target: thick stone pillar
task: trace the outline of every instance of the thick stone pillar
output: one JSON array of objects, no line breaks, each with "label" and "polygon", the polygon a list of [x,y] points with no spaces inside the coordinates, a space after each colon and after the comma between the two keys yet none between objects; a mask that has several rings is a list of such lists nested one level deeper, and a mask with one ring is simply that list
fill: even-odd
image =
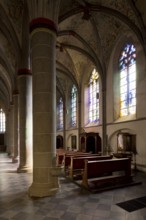
[{"label": "thick stone pillar", "polygon": [[18,100],[19,106],[19,166],[17,170],[19,172],[32,172],[32,75],[29,69],[19,69],[18,72],[18,80],[19,98],[19,102]]},{"label": "thick stone pillar", "polygon": [[38,19],[33,19],[30,25],[31,49],[32,66],[33,82],[33,182],[29,190],[29,195],[33,197],[42,197],[49,196],[56,193],[59,189],[58,178],[55,174],[56,140],[56,58],[55,54],[56,48],[56,27],[53,21],[49,19],[43,18],[36,18]]},{"label": "thick stone pillar", "polygon": [[12,161],[13,163],[18,162],[18,91],[14,91],[13,94],[13,99],[14,107],[13,111],[14,129],[13,127],[14,133],[14,143],[12,157]]}]

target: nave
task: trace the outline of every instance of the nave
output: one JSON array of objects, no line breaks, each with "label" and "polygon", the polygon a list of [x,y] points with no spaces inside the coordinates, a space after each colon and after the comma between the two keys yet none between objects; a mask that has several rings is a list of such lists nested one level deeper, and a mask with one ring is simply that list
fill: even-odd
[{"label": "nave", "polygon": [[[55,195],[50,197],[38,198],[33,198],[35,199],[29,197],[27,191],[32,182],[32,174],[28,173],[18,173],[16,172],[18,165],[17,163],[12,163],[10,158],[8,157],[6,153],[1,153],[0,156],[0,220],[58,220],[104,220],[146,220],[146,208],[145,204],[146,196],[146,173],[136,172],[134,173],[135,177],[134,176],[135,180],[142,181],[142,184],[125,188],[117,189],[103,192],[95,194],[88,193],[87,191],[82,191],[78,186],[73,183],[68,181],[62,177],[59,177],[60,187],[59,192]],[[132,205],[127,202],[128,211],[124,209],[117,205],[119,203],[128,201],[139,198],[145,198],[142,208],[134,202]]]}]

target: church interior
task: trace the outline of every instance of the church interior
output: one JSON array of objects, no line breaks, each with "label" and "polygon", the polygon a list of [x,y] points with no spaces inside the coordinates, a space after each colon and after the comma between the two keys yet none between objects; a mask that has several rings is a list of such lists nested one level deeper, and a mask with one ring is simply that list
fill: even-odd
[{"label": "church interior", "polygon": [[146,100],[146,2],[141,0],[0,0],[0,7],[0,196],[0,220],[16,220],[21,218],[25,220],[51,220],[55,219],[66,220],[96,220],[117,220],[146,220]]}]

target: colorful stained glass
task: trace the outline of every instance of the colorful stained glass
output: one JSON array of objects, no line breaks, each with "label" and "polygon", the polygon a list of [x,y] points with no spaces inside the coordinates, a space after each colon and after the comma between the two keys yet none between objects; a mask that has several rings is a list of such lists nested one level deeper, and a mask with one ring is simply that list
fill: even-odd
[{"label": "colorful stained glass", "polygon": [[88,122],[91,123],[97,122],[99,119],[99,95],[97,97],[97,94],[99,94],[99,79],[99,75],[95,69],[94,69],[91,75],[89,82],[89,94],[88,111]]},{"label": "colorful stained glass", "polygon": [[58,113],[58,128],[61,129],[63,128],[63,100],[61,96],[59,100]]},{"label": "colorful stained glass", "polygon": [[6,130],[6,119],[5,114],[2,108],[0,110],[0,133],[4,133]]},{"label": "colorful stained glass", "polygon": [[77,120],[77,89],[75,85],[73,85],[71,92],[71,124],[72,126],[76,126]]},{"label": "colorful stained glass", "polygon": [[121,56],[119,60],[120,78],[120,115],[121,117],[124,116],[131,114],[135,114],[136,112],[136,50],[134,45],[132,44],[126,44],[121,54]]}]

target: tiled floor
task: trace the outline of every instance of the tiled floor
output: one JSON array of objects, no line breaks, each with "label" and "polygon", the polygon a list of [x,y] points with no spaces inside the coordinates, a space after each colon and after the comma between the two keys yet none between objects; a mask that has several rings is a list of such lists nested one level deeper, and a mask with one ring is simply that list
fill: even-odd
[{"label": "tiled floor", "polygon": [[118,203],[133,199],[140,197],[146,196],[146,174],[138,172],[135,174],[135,178],[142,181],[142,184],[125,188],[117,189],[100,193],[94,194],[84,192],[76,185],[66,180],[62,177],[60,180],[60,184],[61,186],[59,192],[55,196],[37,199],[33,199],[28,196],[27,192],[28,188],[31,184],[32,180],[32,174],[21,173],[17,173],[16,171],[18,164],[11,164],[11,159],[8,158],[6,154],[0,154],[0,220],[53,220],[57,219],[64,220],[146,220],[146,207],[132,212],[128,212],[116,205]]}]

